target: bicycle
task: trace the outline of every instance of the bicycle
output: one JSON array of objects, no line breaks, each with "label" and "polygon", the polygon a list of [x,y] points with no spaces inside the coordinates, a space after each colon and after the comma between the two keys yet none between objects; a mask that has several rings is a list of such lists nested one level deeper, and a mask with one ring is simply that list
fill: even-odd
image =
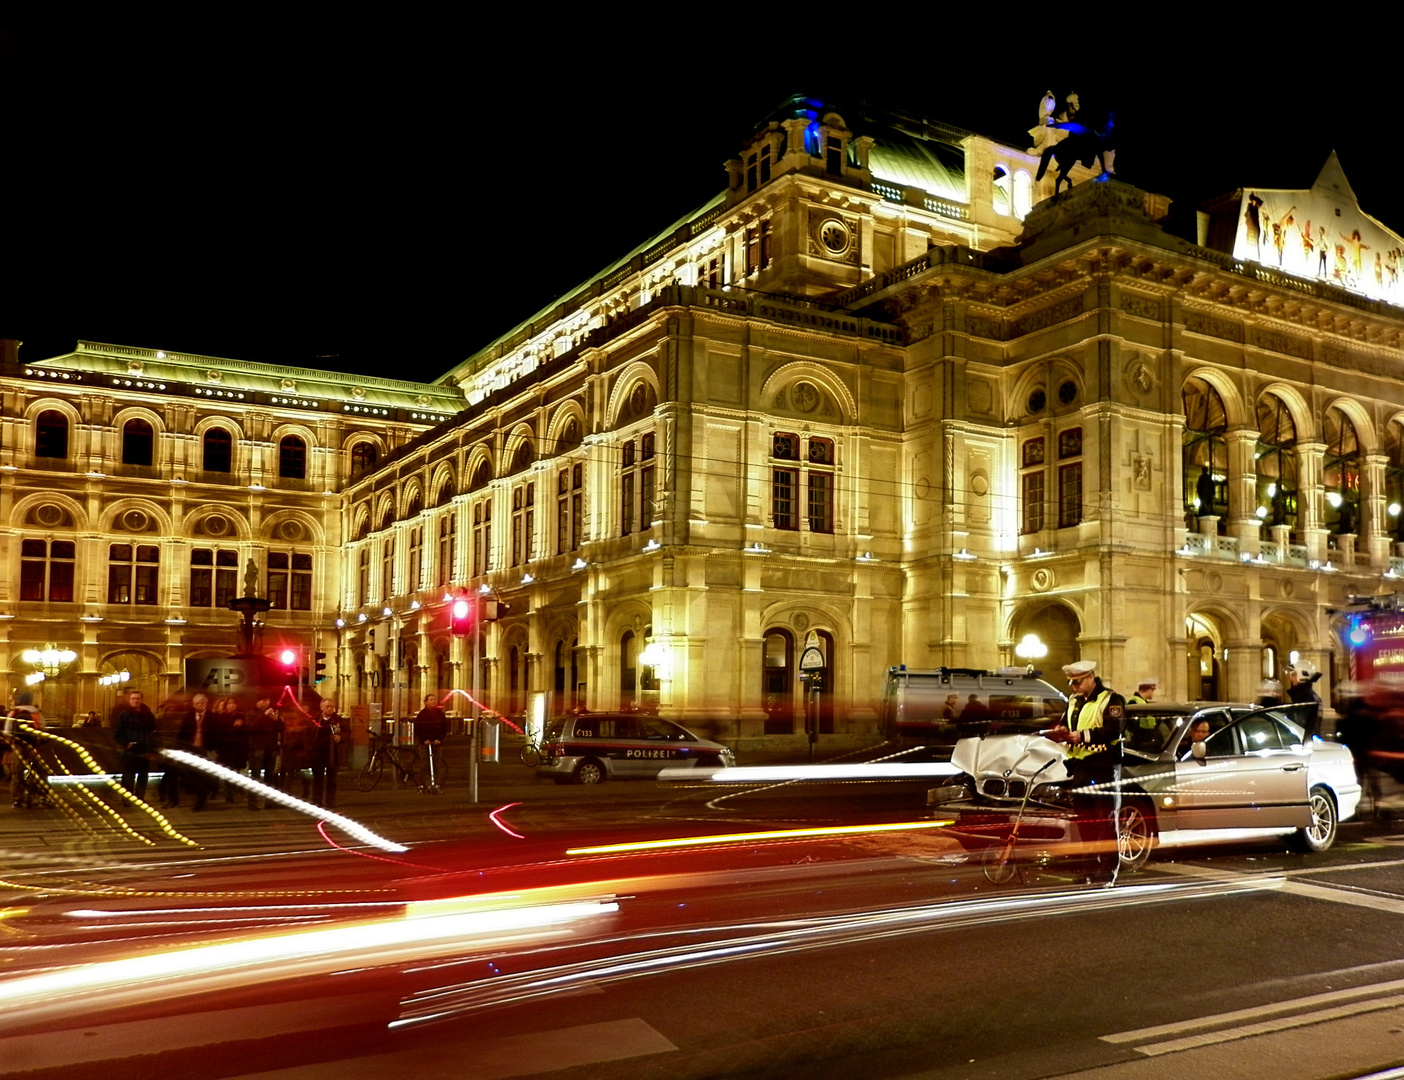
[{"label": "bicycle", "polygon": [[527,767],[534,768],[541,764],[544,755],[540,744],[531,735],[527,733],[526,740],[520,750],[519,757],[522,764]]},{"label": "bicycle", "polygon": [[[401,747],[396,746],[392,735],[370,733],[370,756],[358,775],[357,782],[358,789],[363,792],[369,792],[377,786],[388,762],[402,783],[410,783],[422,790],[424,786],[423,763],[415,746]],[[406,752],[409,756],[407,766],[405,756]]]}]

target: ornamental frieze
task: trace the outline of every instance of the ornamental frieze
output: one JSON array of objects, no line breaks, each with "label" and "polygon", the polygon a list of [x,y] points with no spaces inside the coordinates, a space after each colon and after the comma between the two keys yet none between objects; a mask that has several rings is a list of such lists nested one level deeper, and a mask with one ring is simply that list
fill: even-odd
[{"label": "ornamental frieze", "polygon": [[1312,359],[1311,341],[1292,335],[1261,327],[1254,327],[1251,336],[1251,343],[1257,347],[1308,360]]},{"label": "ornamental frieze", "polygon": [[1022,336],[1074,318],[1082,314],[1084,310],[1083,296],[1078,295],[1060,303],[1033,313],[1012,323],[1011,328],[1013,336]]},{"label": "ornamental frieze", "polygon": [[1235,342],[1241,344],[1244,340],[1244,332],[1242,324],[1236,320],[1217,318],[1202,312],[1186,311],[1184,318],[1185,331]]}]

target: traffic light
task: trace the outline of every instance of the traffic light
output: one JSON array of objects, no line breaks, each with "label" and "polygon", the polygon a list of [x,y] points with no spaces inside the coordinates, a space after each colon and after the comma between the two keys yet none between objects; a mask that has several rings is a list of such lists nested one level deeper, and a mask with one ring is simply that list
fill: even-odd
[{"label": "traffic light", "polygon": [[298,649],[286,646],[277,650],[275,657],[276,666],[280,676],[286,684],[294,684],[300,681],[299,676],[301,665],[301,655]]},{"label": "traffic light", "polygon": [[473,629],[474,601],[463,594],[452,599],[450,606],[450,626],[452,634],[456,636],[464,636],[470,634]]},{"label": "traffic light", "polygon": [[313,682],[318,683],[324,680],[326,676],[326,653],[322,651],[316,651],[314,655],[314,663]]}]

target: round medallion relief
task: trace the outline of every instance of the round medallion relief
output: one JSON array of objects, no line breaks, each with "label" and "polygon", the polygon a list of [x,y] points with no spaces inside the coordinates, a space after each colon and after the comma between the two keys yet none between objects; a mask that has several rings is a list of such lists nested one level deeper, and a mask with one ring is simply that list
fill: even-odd
[{"label": "round medallion relief", "polygon": [[41,525],[51,527],[61,524],[64,519],[64,512],[61,507],[53,504],[46,504],[37,508],[34,513],[34,520]]},{"label": "round medallion relief", "polygon": [[630,409],[632,414],[638,414],[643,412],[646,406],[647,400],[647,391],[644,383],[640,382],[635,385],[632,390],[630,396]]},{"label": "round medallion relief", "polygon": [[208,535],[218,537],[226,535],[230,530],[230,523],[227,519],[219,515],[212,515],[205,518],[201,523],[202,531]]},{"label": "round medallion relief", "polygon": [[987,476],[982,471],[978,471],[971,476],[970,487],[973,493],[978,496],[983,496],[987,494],[989,490],[989,482]]},{"label": "round medallion relief", "polygon": [[305,531],[301,523],[295,520],[285,520],[278,525],[277,530],[278,536],[285,541],[297,541],[303,539]]},{"label": "round medallion relief", "polygon": [[803,633],[807,630],[809,623],[808,616],[804,613],[797,613],[792,620],[792,625],[798,632]]},{"label": "round medallion relief", "polygon": [[820,399],[818,390],[811,384],[807,382],[799,382],[794,387],[791,393],[792,400],[796,409],[807,413],[812,412],[817,408]]},{"label": "round medallion relief", "polygon": [[148,527],[149,519],[145,512],[133,509],[123,513],[121,520],[122,527],[128,531],[137,532],[145,531]]},{"label": "round medallion relief", "polygon": [[1033,572],[1030,581],[1031,588],[1038,592],[1047,591],[1054,584],[1054,576],[1052,570],[1047,567],[1040,567]]}]

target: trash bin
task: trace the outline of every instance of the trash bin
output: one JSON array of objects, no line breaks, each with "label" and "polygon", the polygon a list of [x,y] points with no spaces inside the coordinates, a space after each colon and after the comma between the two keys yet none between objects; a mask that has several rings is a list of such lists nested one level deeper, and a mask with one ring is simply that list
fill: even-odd
[{"label": "trash bin", "polygon": [[500,750],[501,724],[497,719],[482,717],[480,722],[479,760],[483,763],[498,763],[500,759],[499,754]]}]

